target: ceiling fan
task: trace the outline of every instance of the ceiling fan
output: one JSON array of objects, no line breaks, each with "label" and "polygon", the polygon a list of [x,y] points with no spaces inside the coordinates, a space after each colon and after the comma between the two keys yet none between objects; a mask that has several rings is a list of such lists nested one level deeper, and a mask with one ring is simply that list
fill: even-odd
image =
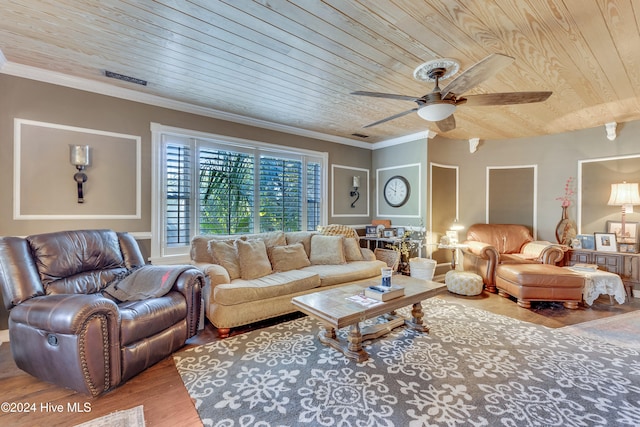
[{"label": "ceiling fan", "polygon": [[480,106],[521,104],[543,102],[553,93],[548,91],[518,92],[496,93],[460,96],[489,78],[514,61],[514,58],[503,54],[491,54],[462,73],[441,90],[439,86],[439,81],[449,77],[458,71],[459,66],[456,61],[449,59],[436,60],[427,62],[414,69],[414,78],[423,81],[435,81],[435,87],[431,92],[420,97],[375,92],[357,91],[350,93],[354,95],[412,101],[419,105],[415,108],[399,113],[367,125],[363,128],[368,128],[416,112],[423,119],[434,122],[443,133],[455,129],[456,125],[453,114],[459,105]]}]

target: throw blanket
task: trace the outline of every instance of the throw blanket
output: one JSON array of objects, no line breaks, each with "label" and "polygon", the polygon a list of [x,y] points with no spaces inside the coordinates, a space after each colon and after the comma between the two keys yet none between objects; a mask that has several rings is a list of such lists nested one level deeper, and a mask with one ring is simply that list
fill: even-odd
[{"label": "throw blanket", "polygon": [[187,265],[180,266],[146,266],[136,269],[121,279],[116,279],[102,291],[121,302],[128,301],[136,301],[159,297],[166,294],[170,291],[179,275],[185,271],[194,267]]}]

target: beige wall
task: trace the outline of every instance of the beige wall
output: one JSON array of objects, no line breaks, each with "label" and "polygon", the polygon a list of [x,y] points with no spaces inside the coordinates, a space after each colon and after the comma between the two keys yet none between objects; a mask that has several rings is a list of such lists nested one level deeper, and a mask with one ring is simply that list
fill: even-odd
[{"label": "beige wall", "polygon": [[[151,228],[150,198],[151,192],[151,141],[150,122],[156,122],[165,125],[240,138],[325,152],[329,152],[329,162],[360,168],[371,168],[371,150],[237,124],[139,103],[0,74],[0,169],[0,193],[3,201],[0,205],[0,235],[25,235],[65,229],[94,228],[112,228],[120,231],[149,232]],[[138,136],[142,138],[141,151],[141,174],[142,178],[141,203],[141,219],[131,219],[21,220],[13,220],[13,162],[14,118],[18,118]],[[66,185],[61,191],[75,193],[76,184],[73,180],[74,169],[64,157],[65,167],[56,166],[57,176],[51,178]],[[96,193],[91,193],[90,186],[97,178],[89,167],[86,199],[89,206]],[[369,217],[357,217],[340,218],[340,222],[354,224],[368,223]],[[44,181],[41,189],[43,198],[52,191]],[[117,171],[123,164],[114,162],[108,166]],[[108,203],[123,203],[112,196]],[[37,193],[39,187],[31,182],[29,186]],[[37,207],[38,214],[46,211],[46,207]],[[72,196],[67,203],[76,204]],[[32,194],[31,199],[37,199],[39,194]],[[64,211],[64,207],[57,206],[56,210]],[[336,222],[330,216],[328,222]],[[129,210],[128,206],[122,210]]]},{"label": "beige wall", "polygon": [[[618,135],[616,140],[610,142],[606,137],[604,126],[556,135],[507,140],[481,141],[480,145],[475,153],[470,153],[468,141],[454,141],[437,137],[429,142],[429,161],[460,166],[460,223],[467,225],[485,222],[486,190],[486,168],[492,166],[529,165],[538,165],[537,227],[538,238],[555,241],[555,228],[561,216],[560,202],[555,198],[563,196],[565,183],[569,177],[578,177],[578,160],[621,156],[640,153],[640,121],[618,124]],[[576,219],[577,213],[574,198],[574,202],[569,210],[570,218]],[[628,215],[628,221],[639,221],[640,212]],[[620,208],[611,206],[607,211],[612,213],[619,212]],[[601,222],[603,232],[607,218],[603,217]],[[606,205],[607,200],[603,200],[602,204]],[[615,173],[611,177],[615,182]]]}]

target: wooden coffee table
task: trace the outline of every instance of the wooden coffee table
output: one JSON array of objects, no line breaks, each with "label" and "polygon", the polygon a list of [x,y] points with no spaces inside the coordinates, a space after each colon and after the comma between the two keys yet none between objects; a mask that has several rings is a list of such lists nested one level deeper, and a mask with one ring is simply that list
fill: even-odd
[{"label": "wooden coffee table", "polygon": [[[323,327],[317,336],[321,342],[341,352],[346,356],[360,362],[367,360],[369,355],[362,347],[362,340],[374,339],[386,334],[398,326],[406,325],[416,330],[428,332],[428,328],[423,323],[423,313],[421,301],[432,297],[446,290],[446,284],[400,275],[395,275],[392,280],[392,284],[403,286],[405,290],[405,295],[373,306],[367,307],[347,299],[348,297],[362,294],[366,287],[380,284],[380,278],[356,282],[352,284],[295,297],[292,300],[292,304],[299,310],[323,323]],[[387,322],[360,329],[360,322],[378,316],[385,316]],[[347,326],[351,327],[348,337],[348,343],[340,342],[337,337],[336,330]],[[413,306],[410,319],[396,315],[394,311],[411,304]]]}]

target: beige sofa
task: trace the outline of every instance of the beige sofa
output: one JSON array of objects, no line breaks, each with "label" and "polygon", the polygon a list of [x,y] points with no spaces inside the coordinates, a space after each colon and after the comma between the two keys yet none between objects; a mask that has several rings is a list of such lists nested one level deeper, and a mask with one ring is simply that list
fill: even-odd
[{"label": "beige sofa", "polygon": [[271,232],[240,236],[213,236],[201,235],[193,238],[191,244],[191,260],[205,275],[207,283],[202,291],[206,316],[218,330],[220,337],[226,337],[233,328],[297,311],[291,303],[291,297],[340,286],[347,283],[379,276],[385,263],[376,259],[372,251],[365,248],[360,248],[356,232],[351,238],[340,235],[327,235],[315,232]]}]

